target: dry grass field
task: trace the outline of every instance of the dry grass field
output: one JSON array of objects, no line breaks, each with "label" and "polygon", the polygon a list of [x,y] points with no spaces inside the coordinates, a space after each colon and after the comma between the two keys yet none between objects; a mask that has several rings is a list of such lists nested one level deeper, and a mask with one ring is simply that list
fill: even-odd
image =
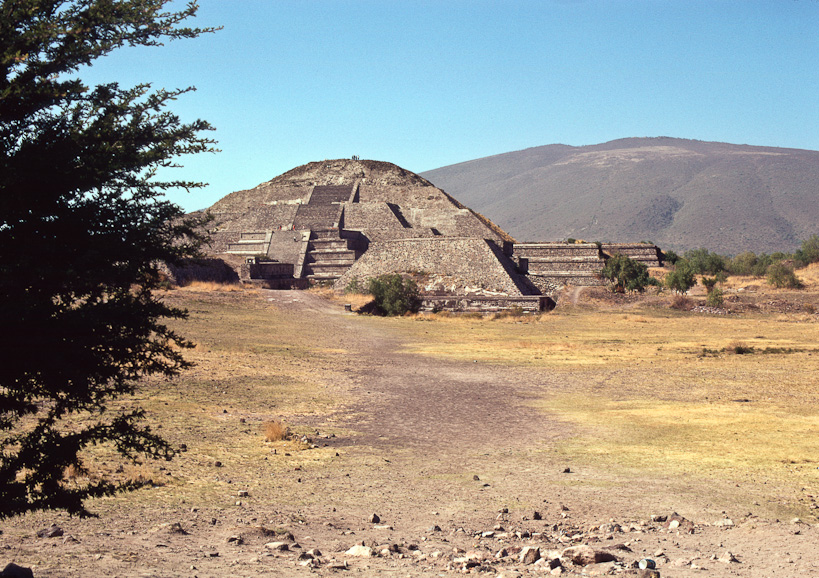
[{"label": "dry grass field", "polygon": [[[515,556],[493,558],[498,548],[520,539],[481,537],[498,523],[510,530],[540,532],[558,549],[565,534],[597,540],[589,529],[613,519],[625,525],[676,511],[698,523],[696,534],[670,533],[654,525],[623,537],[634,551],[625,562],[663,549],[690,562],[663,569],[663,576],[706,576],[810,576],[816,554],[814,528],[805,525],[797,538],[785,522],[796,516],[815,524],[819,491],[819,268],[802,273],[807,288],[797,291],[770,290],[761,280],[733,279],[726,288],[726,311],[679,311],[669,308],[670,296],[614,297],[590,288],[540,317],[424,315],[387,319],[345,313],[342,304],[364,305],[365,298],[333,297],[325,291],[281,292],[198,285],[167,292],[165,299],[189,309],[190,319],[174,326],[197,344],[186,356],[197,365],[176,380],[146,380],[136,397],[122,404],[144,406],[151,424],[180,450],[173,462],[119,466],[110,454],[98,448],[88,470],[66,473],[76,483],[101,474],[152,481],[146,489],[90,504],[100,519],[83,521],[52,513],[27,516],[4,525],[0,540],[9,560],[35,569],[35,577],[103,571],[113,576],[273,576],[337,572],[343,562],[367,575],[418,576],[459,571],[457,549],[487,551],[496,572],[516,566]],[[323,550],[321,565],[303,566],[295,554],[269,551],[264,545],[290,533],[306,548]],[[393,544],[397,550],[362,562],[344,553],[359,540],[374,547]],[[62,526],[77,542],[49,542],[33,534],[52,523]],[[701,561],[730,547],[744,561],[740,566]],[[711,524],[728,515],[740,526],[732,533]],[[381,525],[368,522],[375,511],[387,520]],[[179,523],[185,534],[168,534]],[[535,509],[545,521],[533,522]]]}]

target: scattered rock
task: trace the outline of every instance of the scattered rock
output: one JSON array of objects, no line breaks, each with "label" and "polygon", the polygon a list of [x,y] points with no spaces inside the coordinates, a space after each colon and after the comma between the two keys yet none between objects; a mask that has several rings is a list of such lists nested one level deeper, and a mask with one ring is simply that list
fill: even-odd
[{"label": "scattered rock", "polygon": [[601,550],[597,550],[587,545],[580,545],[567,548],[563,550],[561,557],[571,559],[573,563],[583,566],[591,564],[597,564],[605,562],[617,561],[617,557],[608,552]]},{"label": "scattered rock", "polygon": [[534,564],[541,556],[539,547],[527,546],[520,551],[519,560],[524,565]]},{"label": "scattered rock", "polygon": [[724,563],[739,563],[739,560],[729,551],[725,551],[717,560]]},{"label": "scattered rock", "polygon": [[345,554],[349,556],[362,557],[374,557],[374,552],[372,548],[358,544],[345,551]]},{"label": "scattered rock", "polygon": [[270,542],[265,544],[264,547],[269,550],[278,551],[289,551],[289,544],[285,542],[275,541],[277,542]]},{"label": "scattered rock", "polygon": [[661,578],[660,571],[653,569],[640,569],[637,573],[637,578]]},{"label": "scattered rock", "polygon": [[721,527],[732,527],[736,524],[730,519],[720,519],[722,520],[718,520],[712,525],[716,526]]},{"label": "scattered rock", "polygon": [[37,537],[44,538],[50,538],[63,536],[64,532],[58,525],[53,525],[48,528],[42,529],[36,533]]},{"label": "scattered rock", "polygon": [[533,520],[541,520],[542,518],[542,516],[540,512],[536,511],[534,511],[532,517]]},{"label": "scattered rock", "polygon": [[369,523],[377,524],[381,522],[381,518],[378,515],[374,513],[371,517],[369,521],[371,522]]}]

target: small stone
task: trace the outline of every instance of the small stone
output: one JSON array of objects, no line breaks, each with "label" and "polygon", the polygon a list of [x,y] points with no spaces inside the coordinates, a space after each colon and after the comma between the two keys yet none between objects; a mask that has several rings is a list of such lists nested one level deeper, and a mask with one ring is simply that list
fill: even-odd
[{"label": "small stone", "polygon": [[41,538],[48,538],[59,537],[63,536],[64,532],[58,525],[53,525],[48,528],[43,529],[38,531],[36,535]]},{"label": "small stone", "polygon": [[428,532],[440,532],[442,531],[439,525],[432,525],[428,530]]},{"label": "small stone", "polygon": [[381,519],[378,515],[374,513],[371,517],[369,521],[374,524],[376,524],[380,523]]},{"label": "small stone", "polygon": [[215,461],[213,465],[215,466],[213,467],[219,468],[223,465],[221,461]]},{"label": "small stone", "polygon": [[240,497],[248,497],[249,495],[248,491],[244,490],[241,490],[237,492],[237,496]]},{"label": "small stone", "polygon": [[373,557],[374,553],[373,549],[367,546],[364,546],[360,544],[357,544],[346,551],[345,554],[349,556],[364,557]]},{"label": "small stone", "polygon": [[608,552],[601,550],[596,550],[587,545],[580,545],[567,548],[562,552],[561,557],[571,559],[576,565],[585,566],[591,564],[596,564],[615,561],[617,560],[616,556]]},{"label": "small stone", "polygon": [[533,520],[541,520],[542,518],[542,516],[540,512],[536,511],[534,511],[532,517]]},{"label": "small stone", "polygon": [[723,527],[732,527],[736,524],[730,519],[722,519],[715,522],[714,521],[714,526]]},{"label": "small stone", "polygon": [[265,544],[264,547],[269,550],[278,551],[289,551],[289,545],[285,542],[276,541],[278,542],[270,542]]},{"label": "small stone", "polygon": [[660,578],[661,576],[659,571],[655,569],[641,569],[637,571],[637,578]]},{"label": "small stone", "polygon": [[740,561],[729,551],[725,551],[717,560],[724,563],[737,563]]},{"label": "small stone", "polygon": [[534,564],[541,556],[539,547],[527,546],[520,551],[519,560],[524,565]]},{"label": "small stone", "polygon": [[668,525],[668,529],[671,530],[677,529],[680,525],[680,521],[678,520],[672,520]]},{"label": "small stone", "polygon": [[480,479],[478,475],[473,475],[473,481],[480,481]]},{"label": "small stone", "polygon": [[572,472],[570,467],[566,467],[563,471],[562,473],[567,473],[565,474],[572,473]]}]

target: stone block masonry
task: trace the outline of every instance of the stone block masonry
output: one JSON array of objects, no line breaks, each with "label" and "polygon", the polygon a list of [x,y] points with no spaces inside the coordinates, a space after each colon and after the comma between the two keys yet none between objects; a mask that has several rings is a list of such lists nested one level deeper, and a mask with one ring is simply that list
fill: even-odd
[{"label": "stone block masonry", "polygon": [[475,238],[441,237],[422,238],[382,241],[371,244],[367,252],[336,282],[335,287],[340,290],[347,286],[354,279],[361,281],[388,273],[425,272],[451,276],[460,279],[476,292],[519,296],[524,294],[526,285],[513,278],[514,266],[510,261],[507,268],[501,262],[503,253],[490,245],[493,241]]}]

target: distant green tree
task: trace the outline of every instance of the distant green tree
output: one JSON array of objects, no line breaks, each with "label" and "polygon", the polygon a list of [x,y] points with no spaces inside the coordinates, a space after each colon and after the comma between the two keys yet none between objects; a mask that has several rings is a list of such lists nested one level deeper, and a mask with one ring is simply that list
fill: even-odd
[{"label": "distant green tree", "polygon": [[720,271],[726,270],[726,262],[725,258],[718,254],[703,248],[686,251],[683,256],[690,264],[695,274],[707,274],[714,275]]},{"label": "distant green tree", "polygon": [[383,275],[370,279],[368,285],[368,292],[373,296],[376,312],[385,315],[391,316],[402,315],[408,312],[417,311],[420,301],[418,287],[412,279],[405,279],[397,273]]},{"label": "distant green tree", "polygon": [[649,285],[654,284],[655,280],[648,274],[648,267],[644,264],[633,260],[627,256],[622,254],[615,254],[607,260],[602,271],[601,275],[610,282],[610,287],[613,292],[642,292]]},{"label": "distant green tree", "polygon": [[665,279],[665,283],[668,288],[674,292],[681,294],[685,293],[696,284],[696,279],[694,270],[691,264],[685,259],[680,259],[675,265],[673,271],[666,275]]},{"label": "distant green tree", "polygon": [[674,265],[680,258],[678,254],[672,250],[662,251],[662,258],[663,262],[668,263],[666,264]]},{"label": "distant green tree", "polygon": [[125,45],[157,46],[163,39],[192,38],[205,31],[179,25],[198,11],[195,2],[165,13],[166,0],[1,0],[0,9],[0,305],[3,345],[0,349],[0,519],[36,510],[59,509],[87,517],[84,500],[139,486],[115,483],[98,467],[99,476],[86,483],[67,484],[63,475],[70,465],[82,470],[92,457],[85,449],[103,444],[130,462],[141,456],[170,459],[174,450],[142,422],[142,409],[115,409],[113,402],[134,392],[137,381],[148,374],[171,376],[187,366],[179,349],[190,345],[161,320],[185,317],[185,312],[166,304],[152,293],[159,285],[158,262],[176,263],[197,253],[198,223],[162,196],[167,189],[198,187],[197,183],[156,180],[157,169],[171,166],[178,155],[211,150],[211,142],[200,134],[211,127],[202,120],[185,125],[165,108],[186,90],[151,90],[147,84],[124,89],[113,83],[90,88],[73,75],[81,68]]},{"label": "distant green tree", "polygon": [[800,249],[797,250],[794,256],[795,261],[798,266],[803,267],[816,262],[819,262],[819,235],[814,234],[809,238],[803,241]]}]

